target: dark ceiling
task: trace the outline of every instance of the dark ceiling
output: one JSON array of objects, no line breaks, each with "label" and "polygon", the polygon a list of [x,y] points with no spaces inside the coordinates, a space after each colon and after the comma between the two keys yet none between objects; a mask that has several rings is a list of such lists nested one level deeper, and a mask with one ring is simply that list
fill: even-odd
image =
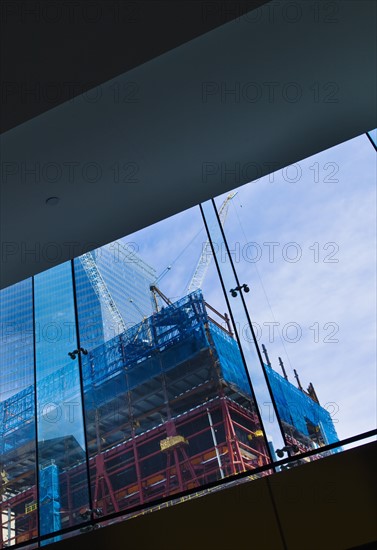
[{"label": "dark ceiling", "polygon": [[[376,4],[367,0],[310,3],[306,0],[269,2],[246,14],[243,2],[143,2],[133,3],[67,2],[63,5],[76,5],[70,22],[69,13],[52,24],[50,12],[42,13],[46,2],[2,2],[1,7],[6,25],[2,40],[6,42],[3,93],[4,128],[13,128],[1,135],[2,174],[0,210],[1,261],[0,284],[2,288],[124,236],[266,174],[310,156],[376,127]],[[241,88],[262,87],[264,93],[257,99],[237,96],[236,89]],[[130,83],[137,87],[138,97],[120,101],[113,90],[129,90]],[[222,167],[258,167],[257,171],[242,170],[238,177],[223,177]],[[103,11],[101,21],[91,24],[85,10],[88,5]],[[292,84],[303,92],[296,100],[287,99],[281,91]],[[108,5],[118,6],[127,13],[109,22]],[[217,168],[212,178],[203,177],[203,169],[209,165]],[[276,99],[271,100],[268,84],[278,85]],[[322,97],[313,96],[313,85],[320,86]],[[31,85],[37,86],[34,97],[25,93]],[[127,21],[132,8],[136,9],[135,22]],[[30,14],[30,6],[38,5],[39,12]],[[95,178],[85,169],[95,166]],[[51,209],[49,198],[59,198]],[[55,89],[62,91],[54,100],[52,94]],[[209,96],[208,85],[218,91]],[[50,258],[50,245],[58,252]],[[312,5],[321,8],[318,18]],[[114,173],[114,167],[121,167],[120,176]],[[263,2],[247,2],[250,8]],[[336,89],[336,98],[327,95]],[[52,1],[52,7],[64,4]],[[75,101],[66,101],[75,93]],[[286,6],[297,9],[288,13]]]},{"label": "dark ceiling", "polygon": [[199,36],[264,4],[267,0],[219,1],[184,0],[174,1],[140,0],[136,1],[120,0],[29,0],[13,2],[0,2],[1,26],[1,132],[6,131],[108,80]]}]

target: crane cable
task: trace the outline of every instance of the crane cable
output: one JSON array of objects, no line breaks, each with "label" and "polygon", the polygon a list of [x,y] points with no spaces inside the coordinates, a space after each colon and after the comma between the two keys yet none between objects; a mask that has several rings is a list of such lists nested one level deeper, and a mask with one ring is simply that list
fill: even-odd
[{"label": "crane cable", "polygon": [[[161,280],[172,268],[175,264],[181,257],[191,245],[198,236],[203,232],[204,228],[205,227],[201,227],[190,240],[186,246],[185,246],[174,260],[174,261],[169,264],[156,279],[154,283],[155,284]],[[188,285],[185,285],[185,289],[186,287]],[[190,278],[191,280],[191,275]]]},{"label": "crane cable", "polygon": [[[270,302],[259,271],[257,267],[256,262],[254,262],[254,266],[261,286],[266,300],[271,313],[273,319],[276,324],[277,322]],[[246,233],[236,208],[234,204],[234,208],[239,225],[242,233],[245,240],[245,244],[249,242],[247,238]],[[293,373],[293,369],[283,338],[278,330],[279,337],[289,363],[290,367]],[[239,195],[238,200],[242,209],[242,205],[240,202]]]}]

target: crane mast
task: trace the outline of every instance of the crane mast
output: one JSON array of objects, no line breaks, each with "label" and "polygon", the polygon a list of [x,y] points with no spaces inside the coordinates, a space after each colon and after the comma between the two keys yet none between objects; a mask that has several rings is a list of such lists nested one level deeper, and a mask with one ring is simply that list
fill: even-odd
[{"label": "crane mast", "polygon": [[[207,272],[212,259],[212,255],[209,251],[210,243],[208,239],[204,245],[203,244],[202,252],[195,270],[194,274],[188,287],[188,291],[189,293],[201,287]],[[219,218],[223,228],[228,212],[229,206],[229,202],[233,199],[237,192],[231,192],[226,198],[222,204],[219,210]]]}]

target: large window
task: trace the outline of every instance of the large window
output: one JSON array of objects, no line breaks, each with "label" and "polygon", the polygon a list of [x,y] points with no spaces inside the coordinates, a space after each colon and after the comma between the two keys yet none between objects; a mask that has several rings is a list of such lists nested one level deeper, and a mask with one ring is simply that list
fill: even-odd
[{"label": "large window", "polygon": [[85,532],[100,522],[133,515],[182,495],[202,494],[225,483],[250,479],[300,464],[300,453],[309,461],[342,449],[340,441],[375,428],[375,233],[375,150],[365,135],[214,199],[1,291],[1,372],[0,382],[1,520],[0,540],[3,548],[29,542],[42,545],[79,531]]}]

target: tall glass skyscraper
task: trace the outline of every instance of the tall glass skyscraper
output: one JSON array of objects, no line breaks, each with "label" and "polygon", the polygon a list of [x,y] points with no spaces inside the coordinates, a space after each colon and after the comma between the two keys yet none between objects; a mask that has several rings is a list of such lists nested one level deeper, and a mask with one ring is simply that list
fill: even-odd
[{"label": "tall glass skyscraper", "polygon": [[91,282],[88,274],[85,270],[82,262],[78,257],[74,261],[75,278],[78,307],[78,320],[81,340],[80,343],[84,348],[89,350],[103,343],[106,339],[106,316],[105,305],[101,301],[95,290],[94,286]]},{"label": "tall glass skyscraper", "polygon": [[[33,321],[33,283],[31,278],[0,291],[0,335],[1,339],[0,360],[3,370],[0,392],[1,401],[34,383],[33,378],[33,325],[35,321],[36,357],[45,364],[45,377],[49,374],[49,364],[54,365],[54,369],[62,365],[68,357],[60,355],[60,348],[74,347],[75,335],[74,317],[67,313],[71,309],[67,302],[67,284],[72,285],[72,273],[68,264],[63,264],[34,277],[34,298],[38,307],[40,296],[49,294],[50,286],[54,286],[53,301],[48,307],[54,312],[54,317],[50,319],[48,308],[36,307],[35,319]],[[120,241],[116,241],[90,253],[103,282],[127,328],[141,321],[152,313],[152,302],[149,286],[156,278],[156,271],[147,264],[129,247]],[[94,348],[122,332],[122,327],[116,326],[106,303],[99,294],[94,281],[87,272],[80,258],[75,258],[74,263],[74,271],[81,344],[87,350]],[[43,360],[45,356],[49,358],[47,363]]]},{"label": "tall glass skyscraper", "polygon": [[150,286],[156,279],[156,271],[144,261],[125,243],[119,240],[98,249],[93,252],[94,259],[110,293],[118,308],[120,314],[127,328],[141,322],[146,317],[152,314],[153,310]]}]

